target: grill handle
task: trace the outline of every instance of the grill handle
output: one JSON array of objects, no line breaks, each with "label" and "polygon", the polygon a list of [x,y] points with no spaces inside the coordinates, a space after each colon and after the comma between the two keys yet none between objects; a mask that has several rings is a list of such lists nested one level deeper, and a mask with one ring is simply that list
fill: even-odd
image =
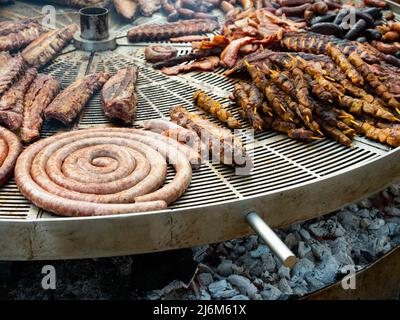
[{"label": "grill handle", "polygon": [[285,266],[289,268],[293,268],[297,261],[297,259],[293,253],[282,241],[276,234],[264,221],[256,212],[252,212],[246,215],[246,220],[252,228],[257,234],[268,246],[273,252],[282,262]]}]

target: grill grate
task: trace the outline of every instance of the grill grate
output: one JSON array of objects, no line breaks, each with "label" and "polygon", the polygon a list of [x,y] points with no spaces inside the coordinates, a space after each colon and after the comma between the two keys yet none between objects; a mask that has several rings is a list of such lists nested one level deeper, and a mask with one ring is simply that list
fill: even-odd
[{"label": "grill grate", "polygon": [[[207,163],[200,169],[194,172],[192,184],[186,193],[170,207],[171,209],[195,207],[214,204],[229,200],[241,199],[265,192],[272,192],[310,181],[314,181],[372,160],[385,154],[389,149],[385,146],[362,139],[357,139],[353,148],[346,148],[331,140],[327,139],[309,144],[294,141],[280,134],[273,132],[256,133],[254,142],[249,138],[251,132],[245,122],[241,119],[244,129],[237,133],[238,137],[247,145],[249,152],[254,158],[255,168],[250,176],[236,176],[233,170],[222,165]],[[167,77],[147,64],[144,59],[144,49],[147,44],[129,44],[124,37],[118,40],[120,46],[114,51],[91,54],[74,50],[72,46],[65,48],[62,54],[42,71],[57,78],[64,88],[78,78],[88,73],[102,71],[114,73],[121,68],[135,64],[139,67],[138,92],[138,113],[137,124],[146,119],[168,117],[170,107],[182,104],[191,111],[202,113],[192,102],[192,94],[199,89],[203,89],[221,102],[239,119],[238,113],[227,97],[239,79],[229,79],[222,74],[224,70],[220,69],[213,73],[191,73],[174,77]],[[35,208],[19,193],[14,181],[10,181],[7,185],[0,189],[0,219],[33,219],[55,217]],[[89,102],[82,113],[79,123],[72,128],[66,128],[55,122],[46,122],[42,131],[43,138],[62,131],[79,129],[95,126],[113,125],[104,116],[98,93]],[[19,18],[37,14],[38,7],[32,4],[23,4],[11,17]],[[72,12],[65,12],[58,21],[60,25],[69,23],[77,18]],[[121,35],[131,26],[123,26],[118,22],[112,25],[115,32]],[[174,44],[182,54],[190,52],[190,44]],[[172,178],[173,169],[169,168],[167,182]],[[159,21],[163,19],[160,15],[155,15],[154,20]],[[149,21],[141,17],[137,22]],[[33,6],[36,10],[29,10]]]}]

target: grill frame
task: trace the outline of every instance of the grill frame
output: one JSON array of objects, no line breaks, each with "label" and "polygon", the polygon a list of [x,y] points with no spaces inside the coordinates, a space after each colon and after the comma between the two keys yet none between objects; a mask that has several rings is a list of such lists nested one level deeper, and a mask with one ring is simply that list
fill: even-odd
[{"label": "grill frame", "polygon": [[[18,206],[26,205],[27,200],[18,200],[18,194],[12,184],[0,190],[0,260],[44,260],[86,258],[115,256],[167,250],[223,241],[248,235],[253,233],[245,221],[246,213],[253,211],[258,212],[271,227],[282,227],[331,212],[376,192],[400,180],[400,148],[393,150],[362,138],[356,140],[356,149],[347,149],[329,140],[305,145],[275,133],[258,134],[254,149],[260,163],[257,167],[259,175],[253,178],[234,178],[229,170],[219,165],[207,164],[197,173],[188,194],[167,210],[148,213],[101,217],[69,218],[54,217],[30,205],[25,217],[18,214]],[[212,73],[193,73],[172,78],[162,76],[143,62],[143,49],[146,44],[129,45],[124,38],[119,37],[120,48],[113,53],[99,53],[93,54],[76,52],[70,44],[58,59],[44,69],[44,73],[56,74],[64,87],[74,80],[73,74],[82,75],[101,69],[105,66],[117,68],[128,61],[137,64],[141,70],[139,84],[139,101],[148,108],[147,113],[139,111],[139,121],[155,115],[164,116],[170,102],[162,98],[166,92],[171,93],[183,101],[192,111],[197,109],[190,104],[188,89],[204,88],[226,104],[225,96],[230,92],[235,80],[228,80],[221,75],[222,70]],[[89,103],[80,119],[70,130],[80,129],[93,125],[104,125],[108,123],[102,114],[97,95]],[[8,216],[2,213],[6,203],[13,203],[11,199],[1,203],[9,195],[16,197],[16,215],[11,209]],[[43,137],[66,129],[51,123],[43,127]],[[259,192],[259,185],[251,186],[255,182],[259,183],[268,177],[272,181],[270,190]],[[201,201],[207,181],[211,181],[216,193]],[[162,17],[157,15],[153,19],[141,18],[134,23],[162,21]],[[341,165],[349,155],[352,162],[350,167],[334,165],[338,158]],[[62,61],[68,61],[74,67],[63,73]],[[114,32],[125,31],[130,27],[114,25]],[[152,87],[162,88],[166,91],[157,97]],[[188,44],[174,45],[184,51],[188,50]],[[17,8],[36,5],[17,2]],[[117,59],[117,63],[103,63],[104,59]],[[284,177],[285,187],[278,186]],[[193,199],[198,202],[194,205],[189,204]],[[215,178],[223,183],[217,185]],[[359,158],[363,162],[354,164]],[[136,48],[132,56],[131,48]]]}]

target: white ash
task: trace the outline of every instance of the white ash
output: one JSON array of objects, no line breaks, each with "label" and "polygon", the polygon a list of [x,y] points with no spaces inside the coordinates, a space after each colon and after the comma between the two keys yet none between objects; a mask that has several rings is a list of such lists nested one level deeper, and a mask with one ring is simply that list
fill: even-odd
[{"label": "white ash", "polygon": [[370,264],[392,249],[400,244],[400,183],[370,198],[349,206],[333,214],[299,224],[292,225],[285,230],[277,230],[277,234],[298,257],[298,262],[292,270],[285,267],[264,243],[256,236],[238,239],[195,249],[196,260],[200,262],[198,273],[195,278],[195,282],[198,286],[197,295],[185,293],[180,298],[237,300],[256,299],[275,300],[303,296],[336,282],[345,276],[350,268],[358,271]]}]

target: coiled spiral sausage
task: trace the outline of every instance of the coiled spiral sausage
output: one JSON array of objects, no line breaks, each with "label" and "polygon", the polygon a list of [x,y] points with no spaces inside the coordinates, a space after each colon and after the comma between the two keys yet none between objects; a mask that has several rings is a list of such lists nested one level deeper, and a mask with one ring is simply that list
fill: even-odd
[{"label": "coiled spiral sausage", "polygon": [[[186,190],[191,182],[192,174],[191,165],[186,155],[177,148],[173,140],[158,134],[136,129],[122,128],[96,128],[64,133],[40,141],[30,146],[22,153],[17,162],[15,172],[16,182],[21,192],[37,206],[53,213],[65,216],[82,216],[105,215],[151,211],[165,209],[167,205],[180,197]],[[167,161],[175,167],[176,175],[170,183],[163,185],[167,174]]]}]

